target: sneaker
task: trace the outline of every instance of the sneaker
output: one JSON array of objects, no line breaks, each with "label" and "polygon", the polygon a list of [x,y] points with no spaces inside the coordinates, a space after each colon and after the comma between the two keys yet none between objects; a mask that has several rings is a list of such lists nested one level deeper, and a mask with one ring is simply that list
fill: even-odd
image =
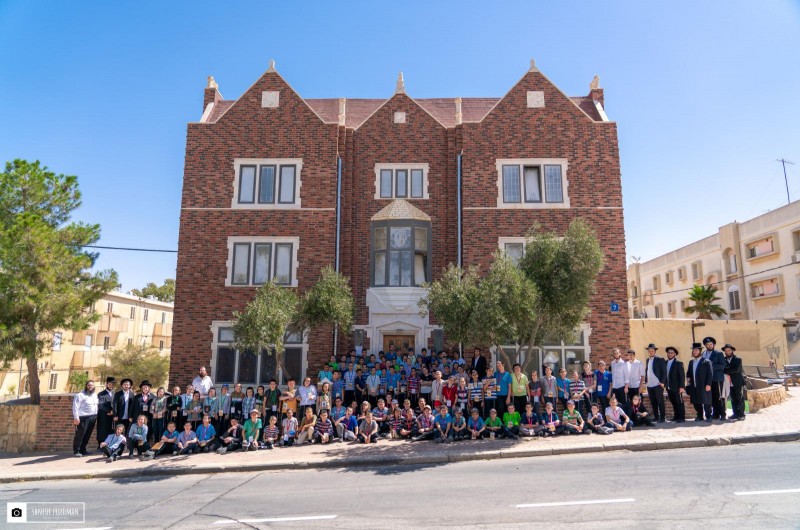
[{"label": "sneaker", "polygon": [[215,451],[219,454],[223,454],[227,451],[227,447],[221,447]]},{"label": "sneaker", "polygon": [[174,456],[176,456],[180,453],[177,451],[173,451],[172,454]]},{"label": "sneaker", "polygon": [[80,452],[76,452],[74,455],[74,457],[78,457],[79,458],[83,456]]},{"label": "sneaker", "polygon": [[106,462],[110,462],[112,461],[112,457],[111,456],[107,456],[109,457],[106,457]]},{"label": "sneaker", "polygon": [[112,455],[111,457],[111,461],[114,462],[118,459],[117,455]]}]

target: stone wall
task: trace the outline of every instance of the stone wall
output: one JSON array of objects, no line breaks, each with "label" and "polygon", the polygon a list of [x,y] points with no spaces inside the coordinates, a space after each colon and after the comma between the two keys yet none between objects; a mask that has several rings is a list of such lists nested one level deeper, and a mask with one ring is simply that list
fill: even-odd
[{"label": "stone wall", "polygon": [[748,390],[748,396],[749,408],[751,412],[755,412],[761,409],[784,402],[788,398],[785,386],[776,385],[772,385],[769,387],[760,389]]},{"label": "stone wall", "polygon": [[37,422],[39,407],[35,405],[5,405],[0,405],[0,453],[15,453],[30,452],[34,450],[36,438]]}]

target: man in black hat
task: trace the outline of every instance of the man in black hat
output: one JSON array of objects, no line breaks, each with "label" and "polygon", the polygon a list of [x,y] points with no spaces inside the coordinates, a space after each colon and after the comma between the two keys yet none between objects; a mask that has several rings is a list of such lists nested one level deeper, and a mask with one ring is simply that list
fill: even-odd
[{"label": "man in black hat", "polygon": [[705,421],[711,424],[712,406],[713,366],[709,360],[702,357],[702,345],[699,343],[692,343],[692,355],[693,359],[689,362],[686,375],[687,385],[687,389],[697,414],[695,421]]},{"label": "man in black hat", "polygon": [[647,346],[649,356],[646,362],[645,375],[645,381],[649,398],[655,419],[656,423],[663,423],[666,421],[665,414],[665,407],[664,392],[667,378],[666,363],[664,358],[656,356],[657,347],[652,343]]},{"label": "man in black hat", "polygon": [[737,350],[730,344],[726,344],[723,348],[723,352],[725,356],[726,364],[724,371],[725,375],[729,377],[730,383],[730,393],[733,412],[730,421],[745,420],[744,394],[745,380],[742,365],[742,360],[733,353]]},{"label": "man in black hat", "polygon": [[667,372],[666,385],[668,396],[673,408],[674,415],[672,420],[677,423],[681,423],[685,421],[685,408],[683,400],[683,395],[685,392],[685,375],[683,363],[677,359],[679,352],[675,347],[669,346],[665,350],[667,354],[666,370]]},{"label": "man in black hat", "polygon": [[140,383],[140,393],[135,396],[134,401],[134,418],[138,418],[140,415],[144,415],[147,421],[146,422],[149,428],[147,433],[148,441],[152,439],[156,434],[149,431],[155,431],[152,428],[152,421],[154,409],[155,396],[150,392],[151,388],[151,384],[146,379]]},{"label": "man in black hat", "polygon": [[702,341],[706,349],[703,353],[703,357],[711,362],[713,369],[712,398],[712,409],[713,411],[712,418],[724,421],[726,418],[726,411],[725,400],[722,393],[724,381],[724,371],[726,364],[724,356],[722,352],[716,349],[716,340],[712,337],[707,337]]},{"label": "man in black hat", "polygon": [[98,449],[100,443],[104,442],[108,435],[113,434],[114,424],[113,418],[114,416],[113,404],[114,398],[114,391],[115,377],[107,377],[105,389],[98,393],[97,437],[98,445]]},{"label": "man in black hat", "polygon": [[133,408],[134,394],[132,390],[133,381],[128,378],[123,378],[121,382],[121,390],[115,393],[113,403],[114,415],[113,419],[116,424],[122,423],[125,427],[125,433],[128,433],[133,418],[135,418]]}]

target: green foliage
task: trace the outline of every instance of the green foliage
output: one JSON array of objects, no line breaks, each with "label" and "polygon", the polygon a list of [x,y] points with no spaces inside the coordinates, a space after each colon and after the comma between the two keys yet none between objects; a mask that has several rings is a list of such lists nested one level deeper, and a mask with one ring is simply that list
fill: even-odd
[{"label": "green foliage", "polygon": [[282,354],[284,349],[284,339],[286,332],[290,325],[298,320],[298,308],[299,300],[294,290],[279,286],[272,280],[265,283],[257,290],[255,298],[248,304],[242,312],[233,312],[235,322],[233,328],[235,340],[235,347],[241,351],[260,351],[264,349],[271,351],[273,347],[277,353]]},{"label": "green foliage", "polygon": [[163,284],[159,286],[152,282],[147,283],[143,289],[132,289],[131,292],[134,295],[145,298],[152,295],[157,300],[163,302],[174,302],[175,292],[175,280],[170,278],[165,280]]},{"label": "green foliage", "polygon": [[486,276],[479,279],[474,267],[466,271],[451,265],[439,280],[427,286],[427,295],[420,302],[422,313],[431,312],[451,340],[468,344],[495,346],[502,356],[506,355],[499,346],[506,344],[517,344],[517,356],[522,349],[541,345],[545,337],[556,340],[571,341],[580,325],[588,315],[590,301],[595,289],[595,281],[604,263],[602,251],[594,231],[580,218],[571,223],[563,237],[541,231],[535,225],[529,233],[524,255],[519,264],[515,264],[501,252],[497,252]]},{"label": "green foliage", "polygon": [[81,203],[76,177],[55,174],[36,162],[16,160],[6,164],[5,172],[0,173],[0,301],[0,328],[4,329],[0,346],[0,359],[5,364],[22,356],[27,362],[32,403],[39,403],[39,381],[36,360],[50,341],[55,330],[62,329],[78,331],[86,328],[100,316],[85,310],[118,284],[115,271],[90,272],[98,255],[83,251],[83,247],[95,243],[100,237],[100,226],[69,222],[71,214]]},{"label": "green foliage", "polygon": [[154,390],[161,386],[166,385],[169,371],[169,358],[160,354],[156,348],[144,346],[126,345],[126,347],[112,350],[107,354],[107,364],[98,367],[98,382],[97,387],[103,387],[107,376],[114,376],[118,382],[123,378],[130,378],[134,383],[134,389],[144,380],[149,380]]},{"label": "green foliage", "polygon": [[89,381],[89,377],[86,371],[71,371],[69,375],[68,382],[71,387],[73,391],[77,392],[82,391],[85,387],[86,383]]},{"label": "green foliage", "polygon": [[686,307],[684,311],[689,314],[697,314],[699,319],[712,319],[712,316],[724,316],[727,312],[723,307],[716,303],[720,298],[716,296],[718,290],[716,286],[711,285],[707,286],[699,285],[695,285],[688,291],[688,298],[693,304]]},{"label": "green foliage", "polygon": [[298,329],[312,328],[331,323],[337,326],[345,332],[349,331],[353,321],[355,311],[353,295],[347,278],[336,272],[331,266],[327,266],[322,269],[320,278],[308,292],[302,298],[299,311],[298,320],[295,324]]},{"label": "green foliage", "polygon": [[473,320],[479,297],[479,281],[477,268],[471,267],[465,270],[450,264],[438,281],[425,285],[427,291],[426,296],[419,301],[420,312],[423,317],[430,313],[435,315],[438,323],[445,329],[450,340],[455,343],[474,343]]}]

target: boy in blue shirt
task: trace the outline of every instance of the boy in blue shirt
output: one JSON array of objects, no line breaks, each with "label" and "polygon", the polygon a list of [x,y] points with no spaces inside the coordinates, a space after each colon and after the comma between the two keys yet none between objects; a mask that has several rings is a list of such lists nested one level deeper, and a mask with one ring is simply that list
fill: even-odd
[{"label": "boy in blue shirt", "polygon": [[176,426],[175,422],[171,421],[167,424],[167,429],[163,433],[160,439],[161,447],[156,452],[155,456],[163,454],[170,454],[177,455],[178,453],[176,444],[179,433],[176,430]]},{"label": "boy in blue shirt", "polygon": [[598,364],[598,369],[594,371],[595,376],[596,390],[595,394],[596,398],[600,403],[600,410],[603,411],[608,407],[609,403],[608,396],[612,389],[612,373],[606,369],[606,363],[602,359]]},{"label": "boy in blue shirt", "polygon": [[439,408],[440,412],[436,417],[434,421],[435,428],[434,429],[434,440],[438,443],[445,443],[453,441],[454,434],[452,429],[453,419],[449,413],[447,405],[443,405]]},{"label": "boy in blue shirt", "polygon": [[216,442],[215,442],[217,433],[214,427],[210,422],[210,418],[208,415],[204,415],[201,425],[198,426],[196,434],[200,451],[206,453],[216,451]]}]

